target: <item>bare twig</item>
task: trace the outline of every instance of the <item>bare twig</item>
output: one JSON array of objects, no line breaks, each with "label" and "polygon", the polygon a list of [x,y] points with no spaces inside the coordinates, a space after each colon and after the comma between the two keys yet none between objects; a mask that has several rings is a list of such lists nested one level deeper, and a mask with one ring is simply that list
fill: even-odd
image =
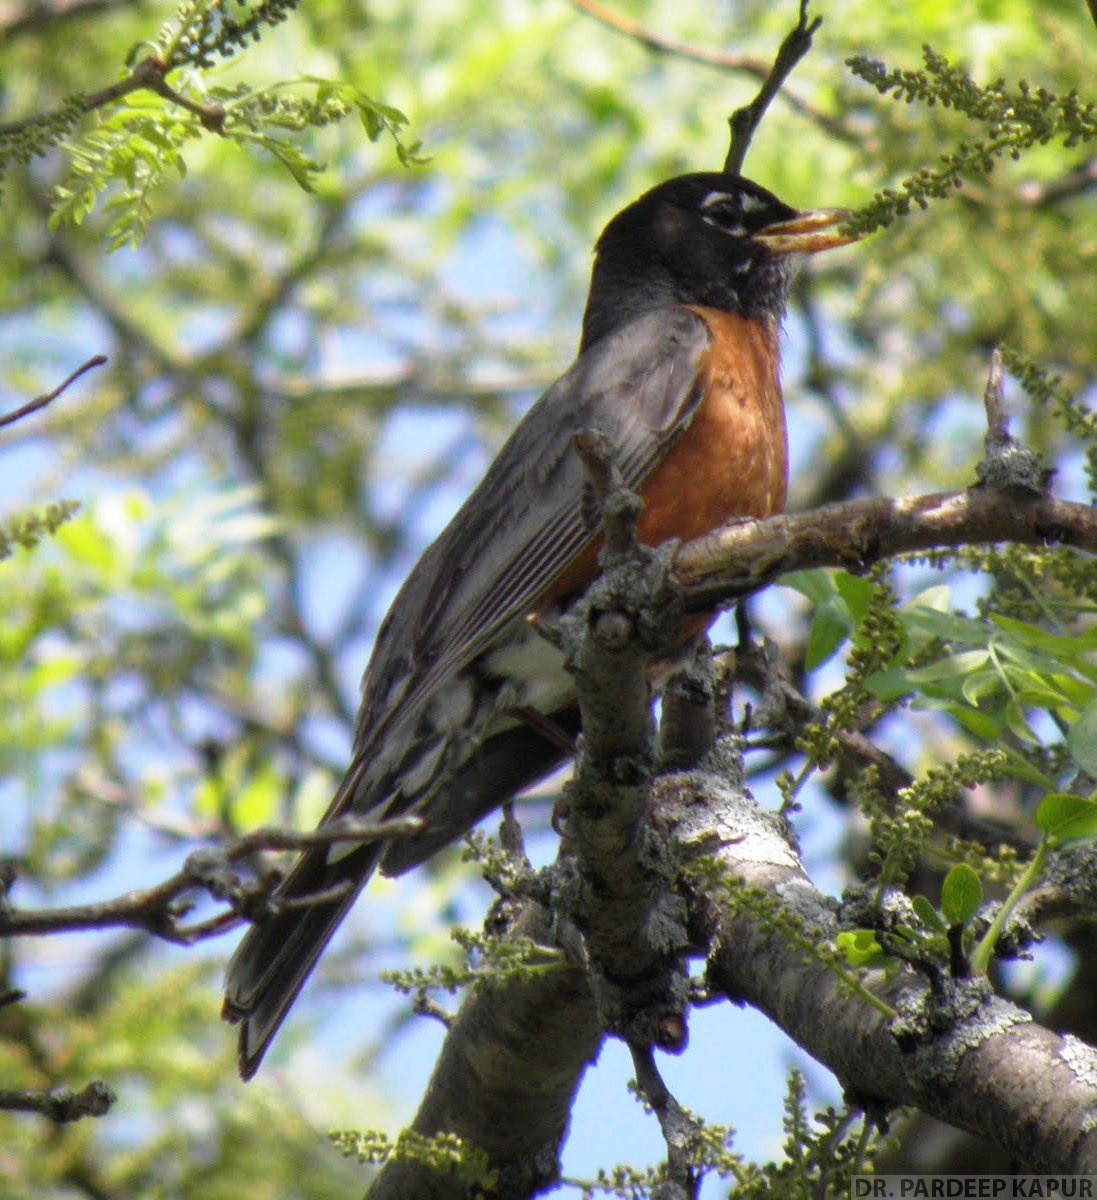
[{"label": "bare twig", "polygon": [[1003,362],[1000,348],[995,347],[992,353],[987,382],[984,392],[984,403],[987,419],[986,447],[989,453],[992,446],[999,446],[1011,440],[1003,404]]},{"label": "bare twig", "polygon": [[[596,0],[571,0],[575,7],[616,32],[632,39],[654,53],[683,58],[722,71],[738,71],[753,77],[763,83],[769,78],[773,69],[769,63],[761,58],[680,42],[656,33],[628,17],[613,10]],[[854,140],[853,134],[837,119],[817,109],[787,89],[779,93],[786,104],[797,113],[845,142]]]},{"label": "bare twig", "polygon": [[749,145],[768,107],[798,63],[810,50],[814,35],[822,23],[822,17],[808,22],[809,0],[801,0],[798,23],[782,42],[771,69],[767,72],[757,96],[750,104],[735,110],[729,119],[731,141],[724,167],[725,173],[738,174],[741,170]]},{"label": "bare twig", "polygon": [[602,513],[606,551],[610,557],[628,555],[634,552],[637,544],[636,523],[644,506],[637,495],[625,488],[619,471],[614,460],[614,448],[609,438],[596,430],[584,429],[575,435],[574,444],[587,474],[589,483]]},{"label": "bare twig", "polygon": [[[422,820],[416,816],[370,823],[347,818],[331,822],[308,834],[280,828],[261,829],[220,848],[201,849],[188,856],[181,870],[153,888],[135,890],[105,902],[45,910],[16,910],[0,895],[0,936],[28,936],[108,928],[137,928],[177,944],[188,945],[223,932],[242,920],[267,915],[282,902],[298,906],[327,903],[342,893],[331,889],[285,902],[271,898],[279,876],[273,871],[258,879],[243,879],[232,866],[267,850],[293,850],[340,843],[366,843],[422,831]],[[199,889],[229,906],[228,911],[187,926],[181,922],[191,907],[185,896]]]},{"label": "bare twig", "polygon": [[0,5],[0,40],[8,47],[17,37],[41,33],[48,28],[51,32],[75,18],[93,15],[115,7],[123,7],[119,0],[38,0],[28,0],[28,3]]},{"label": "bare twig", "polygon": [[658,1069],[651,1047],[629,1044],[638,1087],[658,1120],[667,1149],[667,1161],[669,1180],[683,1200],[694,1200],[698,1194],[702,1176],[693,1164],[696,1154],[696,1144],[700,1130],[698,1123],[678,1102],[667,1086]]},{"label": "bare twig", "polygon": [[[1048,206],[1073,198],[1097,188],[1097,158],[1091,158],[1073,170],[1060,177],[1045,181],[1031,180],[1021,183],[1017,189],[1017,197],[1023,203],[1036,208]],[[1097,13],[1097,0],[1091,0],[1091,8]]]},{"label": "bare twig", "polygon": [[0,417],[0,427],[10,425],[47,406],[60,396],[68,387],[89,370],[103,365],[108,361],[106,356],[100,354],[88,359],[51,392],[39,396],[15,410]]},{"label": "bare twig", "polygon": [[769,64],[757,57],[714,50],[709,47],[684,43],[659,35],[626,16],[595,0],[571,0],[575,7],[610,28],[638,42],[653,52],[680,57],[726,70],[740,70],[764,80],[769,72]]}]

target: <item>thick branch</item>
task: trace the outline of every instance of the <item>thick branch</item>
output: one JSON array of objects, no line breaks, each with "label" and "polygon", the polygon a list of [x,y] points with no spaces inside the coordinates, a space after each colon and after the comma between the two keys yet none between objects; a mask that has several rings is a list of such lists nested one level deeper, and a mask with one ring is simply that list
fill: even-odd
[{"label": "thick branch", "polygon": [[766,587],[783,574],[800,569],[836,566],[859,572],[888,557],[946,547],[1005,542],[1040,545],[1059,543],[1097,554],[1097,512],[1090,507],[1042,496],[1016,495],[990,489],[974,488],[964,491],[894,499],[866,499],[828,505],[809,512],[735,524],[679,547],[674,559],[675,576],[683,587],[685,604],[690,611],[708,611]]},{"label": "thick branch", "polygon": [[[530,982],[512,982],[475,990],[462,1005],[449,1030],[430,1083],[411,1128],[425,1136],[453,1132],[486,1153],[498,1177],[495,1200],[515,1200],[536,1195],[559,1177],[559,1157],[576,1091],[586,1066],[596,1055],[603,1034],[584,970],[563,966]],[[454,1200],[472,1193],[457,1180],[408,1162],[390,1161],[379,1174],[368,1194],[368,1200]],[[513,933],[549,945],[554,936],[547,910],[530,901],[514,926]]]},{"label": "thick branch", "polygon": [[[583,731],[570,792],[565,848],[574,854],[575,879],[562,907],[582,932],[601,1018],[606,1028],[631,1044],[677,1050],[684,1046],[687,991],[685,913],[674,890],[674,865],[648,826],[650,781],[655,764],[656,746],[647,678],[650,660],[661,648],[651,638],[654,628],[680,628],[667,573],[666,555],[635,546],[633,555],[620,558],[594,586],[564,628],[564,642],[576,681]],[[607,547],[616,540],[607,527]]]},{"label": "thick branch", "polygon": [[833,966],[804,946],[829,943],[839,928],[833,901],[814,888],[778,819],[756,807],[737,779],[729,779],[726,760],[718,771],[666,777],[658,783],[656,803],[663,824],[674,831],[684,859],[715,856],[725,876],[764,891],[802,936],[797,940],[772,912],[759,917],[708,877],[692,891],[691,908],[695,936],[713,947],[708,966],[709,987],[736,1002],[747,1002],[768,1015],[806,1051],[833,1070],[854,1102],[871,1107],[915,1106],[951,1124],[992,1139],[1032,1168],[1064,1173],[1097,1171],[1097,1135],[1090,1118],[1097,1104],[1097,1051],[1073,1037],[1060,1037],[1034,1023],[1026,1012],[992,994],[984,981],[961,981],[933,992],[923,978],[905,966],[885,985],[881,975],[872,986],[900,1015],[892,1020],[854,995]]}]

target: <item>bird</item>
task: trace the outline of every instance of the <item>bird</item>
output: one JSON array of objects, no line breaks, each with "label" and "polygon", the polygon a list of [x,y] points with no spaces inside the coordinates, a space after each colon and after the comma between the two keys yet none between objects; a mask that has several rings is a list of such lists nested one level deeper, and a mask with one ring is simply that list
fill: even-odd
[{"label": "bird", "polygon": [[787,438],[779,359],[781,326],[795,269],[805,256],[853,242],[845,209],[796,209],[738,173],[701,172],[677,176],[652,188],[613,217],[598,238],[576,360],[522,418],[472,493],[409,574],[382,623],[363,678],[350,765],[321,823],[418,816],[420,832],[366,844],[349,842],[306,847],[275,891],[266,918],[250,926],[228,965],[223,1016],[240,1026],[238,1064],[242,1078],[251,1078],[332,935],[375,870],[396,876],[424,862],[506,801],[560,767],[580,729],[576,689],[559,650],[537,631],[535,618],[569,603],[597,577],[601,522],[575,436],[591,430],[610,448],[621,482],[644,500],[636,535],[648,546],[698,537],[736,518],[763,518],[782,511],[787,493]]}]

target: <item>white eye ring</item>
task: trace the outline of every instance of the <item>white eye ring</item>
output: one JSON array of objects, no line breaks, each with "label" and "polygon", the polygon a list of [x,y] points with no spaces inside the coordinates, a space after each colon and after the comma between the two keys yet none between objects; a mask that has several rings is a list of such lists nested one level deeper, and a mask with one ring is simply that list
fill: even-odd
[{"label": "white eye ring", "polygon": [[[703,198],[699,206],[702,220],[730,236],[744,236],[747,231],[740,220],[731,225],[726,218],[741,215],[745,200],[757,204],[753,197],[745,194],[737,195],[713,190]],[[725,208],[724,219],[720,220],[708,210]]]},{"label": "white eye ring", "polygon": [[743,236],[747,232],[744,226],[740,223],[729,225],[705,213],[701,213],[702,220],[713,227],[730,236]]}]

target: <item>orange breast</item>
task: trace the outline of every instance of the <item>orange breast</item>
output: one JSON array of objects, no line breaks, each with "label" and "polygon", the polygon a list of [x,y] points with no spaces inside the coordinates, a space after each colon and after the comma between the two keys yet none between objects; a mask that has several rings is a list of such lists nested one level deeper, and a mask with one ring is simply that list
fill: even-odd
[{"label": "orange breast", "polygon": [[644,543],[655,545],[672,537],[687,540],[703,535],[736,517],[766,517],[782,510],[787,492],[787,435],[778,368],[776,326],[701,307],[693,309],[707,322],[714,340],[705,362],[705,399],[687,429],[641,489],[645,504],[637,532]]},{"label": "orange breast", "polygon": [[[737,517],[767,517],[783,510],[787,488],[787,434],[778,367],[777,327],[705,307],[692,308],[709,326],[713,340],[704,365],[705,398],[690,424],[640,490],[646,506],[637,526],[640,541],[654,546],[671,539],[690,541]],[[587,585],[596,573],[601,538],[569,566],[545,602],[569,595]]]}]

